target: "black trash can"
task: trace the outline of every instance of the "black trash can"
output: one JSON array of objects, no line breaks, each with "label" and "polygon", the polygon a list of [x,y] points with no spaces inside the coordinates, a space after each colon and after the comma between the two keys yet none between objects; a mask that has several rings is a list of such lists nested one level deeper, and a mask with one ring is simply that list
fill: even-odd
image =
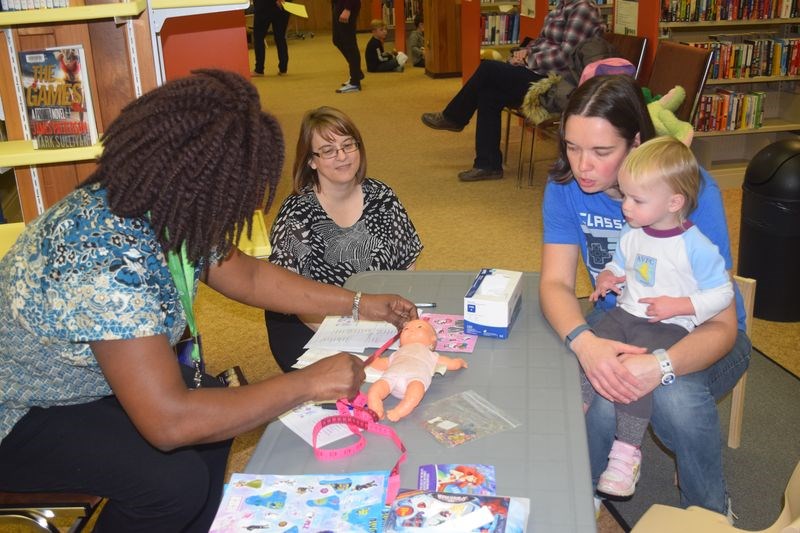
[{"label": "black trash can", "polygon": [[738,272],[740,276],[756,278],[757,284],[754,313],[756,317],[772,321],[789,322],[800,321],[800,205],[800,138],[793,138],[779,141],[767,146],[756,154],[747,166],[743,187],[738,264]]}]

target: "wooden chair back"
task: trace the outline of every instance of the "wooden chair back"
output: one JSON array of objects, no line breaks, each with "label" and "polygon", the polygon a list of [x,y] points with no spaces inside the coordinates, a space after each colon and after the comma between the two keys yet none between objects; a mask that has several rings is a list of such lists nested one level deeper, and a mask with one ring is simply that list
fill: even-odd
[{"label": "wooden chair back", "polygon": [[[745,392],[747,377],[746,371],[734,387],[731,396],[731,405],[728,440],[728,446],[734,449],[740,447],[743,423],[743,419]],[[742,277],[738,276],[734,276],[734,280],[738,287],[743,299],[744,306],[746,317],[746,334],[751,338],[756,285],[756,279]]]},{"label": "wooden chair back", "polygon": [[620,57],[629,61],[636,66],[636,72],[635,77],[638,81],[641,70],[648,41],[646,37],[613,33],[604,33],[604,38],[613,45]]},{"label": "wooden chair back", "polygon": [[711,62],[711,50],[682,44],[667,40],[659,41],[655,56],[649,80],[643,85],[649,88],[654,95],[663,95],[677,85],[683,87],[686,93],[685,100],[675,113],[676,117],[683,121],[692,122],[694,118],[699,100],[705,85]]}]

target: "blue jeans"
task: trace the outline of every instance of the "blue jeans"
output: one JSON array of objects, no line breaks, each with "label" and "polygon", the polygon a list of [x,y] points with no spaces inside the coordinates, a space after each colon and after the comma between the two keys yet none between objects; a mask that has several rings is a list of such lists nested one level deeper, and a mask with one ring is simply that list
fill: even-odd
[{"label": "blue jeans", "polygon": [[[653,410],[651,424],[658,439],[675,454],[679,483],[681,506],[695,505],[722,513],[727,512],[727,494],[722,463],[722,449],[720,425],[716,401],[730,391],[749,365],[751,342],[743,331],[738,331],[734,347],[727,355],[705,370],[681,376],[671,385],[657,387],[653,392]],[[603,397],[597,397],[586,416],[593,486],[607,466],[608,457],[614,438],[616,422],[614,404]],[[586,317],[590,326],[603,314],[603,310],[594,310]]]}]

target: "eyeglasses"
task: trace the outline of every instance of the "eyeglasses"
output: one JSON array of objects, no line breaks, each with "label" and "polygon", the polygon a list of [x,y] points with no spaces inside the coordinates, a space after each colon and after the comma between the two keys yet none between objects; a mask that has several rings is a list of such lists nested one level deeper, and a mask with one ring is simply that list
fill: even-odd
[{"label": "eyeglasses", "polygon": [[331,159],[336,157],[340,150],[346,153],[351,153],[357,151],[359,148],[359,143],[355,140],[347,140],[339,148],[334,145],[326,145],[320,148],[318,152],[311,152],[312,155],[325,159]]}]

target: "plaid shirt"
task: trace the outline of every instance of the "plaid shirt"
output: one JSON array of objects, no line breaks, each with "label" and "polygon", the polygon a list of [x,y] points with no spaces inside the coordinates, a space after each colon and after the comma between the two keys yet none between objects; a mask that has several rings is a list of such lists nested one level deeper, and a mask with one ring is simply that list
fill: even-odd
[{"label": "plaid shirt", "polygon": [[528,45],[528,68],[542,74],[552,71],[562,72],[569,70],[569,58],[574,49],[584,40],[602,32],[604,27],[598,7],[593,0],[559,0],[556,8],[547,15],[540,36]]}]

